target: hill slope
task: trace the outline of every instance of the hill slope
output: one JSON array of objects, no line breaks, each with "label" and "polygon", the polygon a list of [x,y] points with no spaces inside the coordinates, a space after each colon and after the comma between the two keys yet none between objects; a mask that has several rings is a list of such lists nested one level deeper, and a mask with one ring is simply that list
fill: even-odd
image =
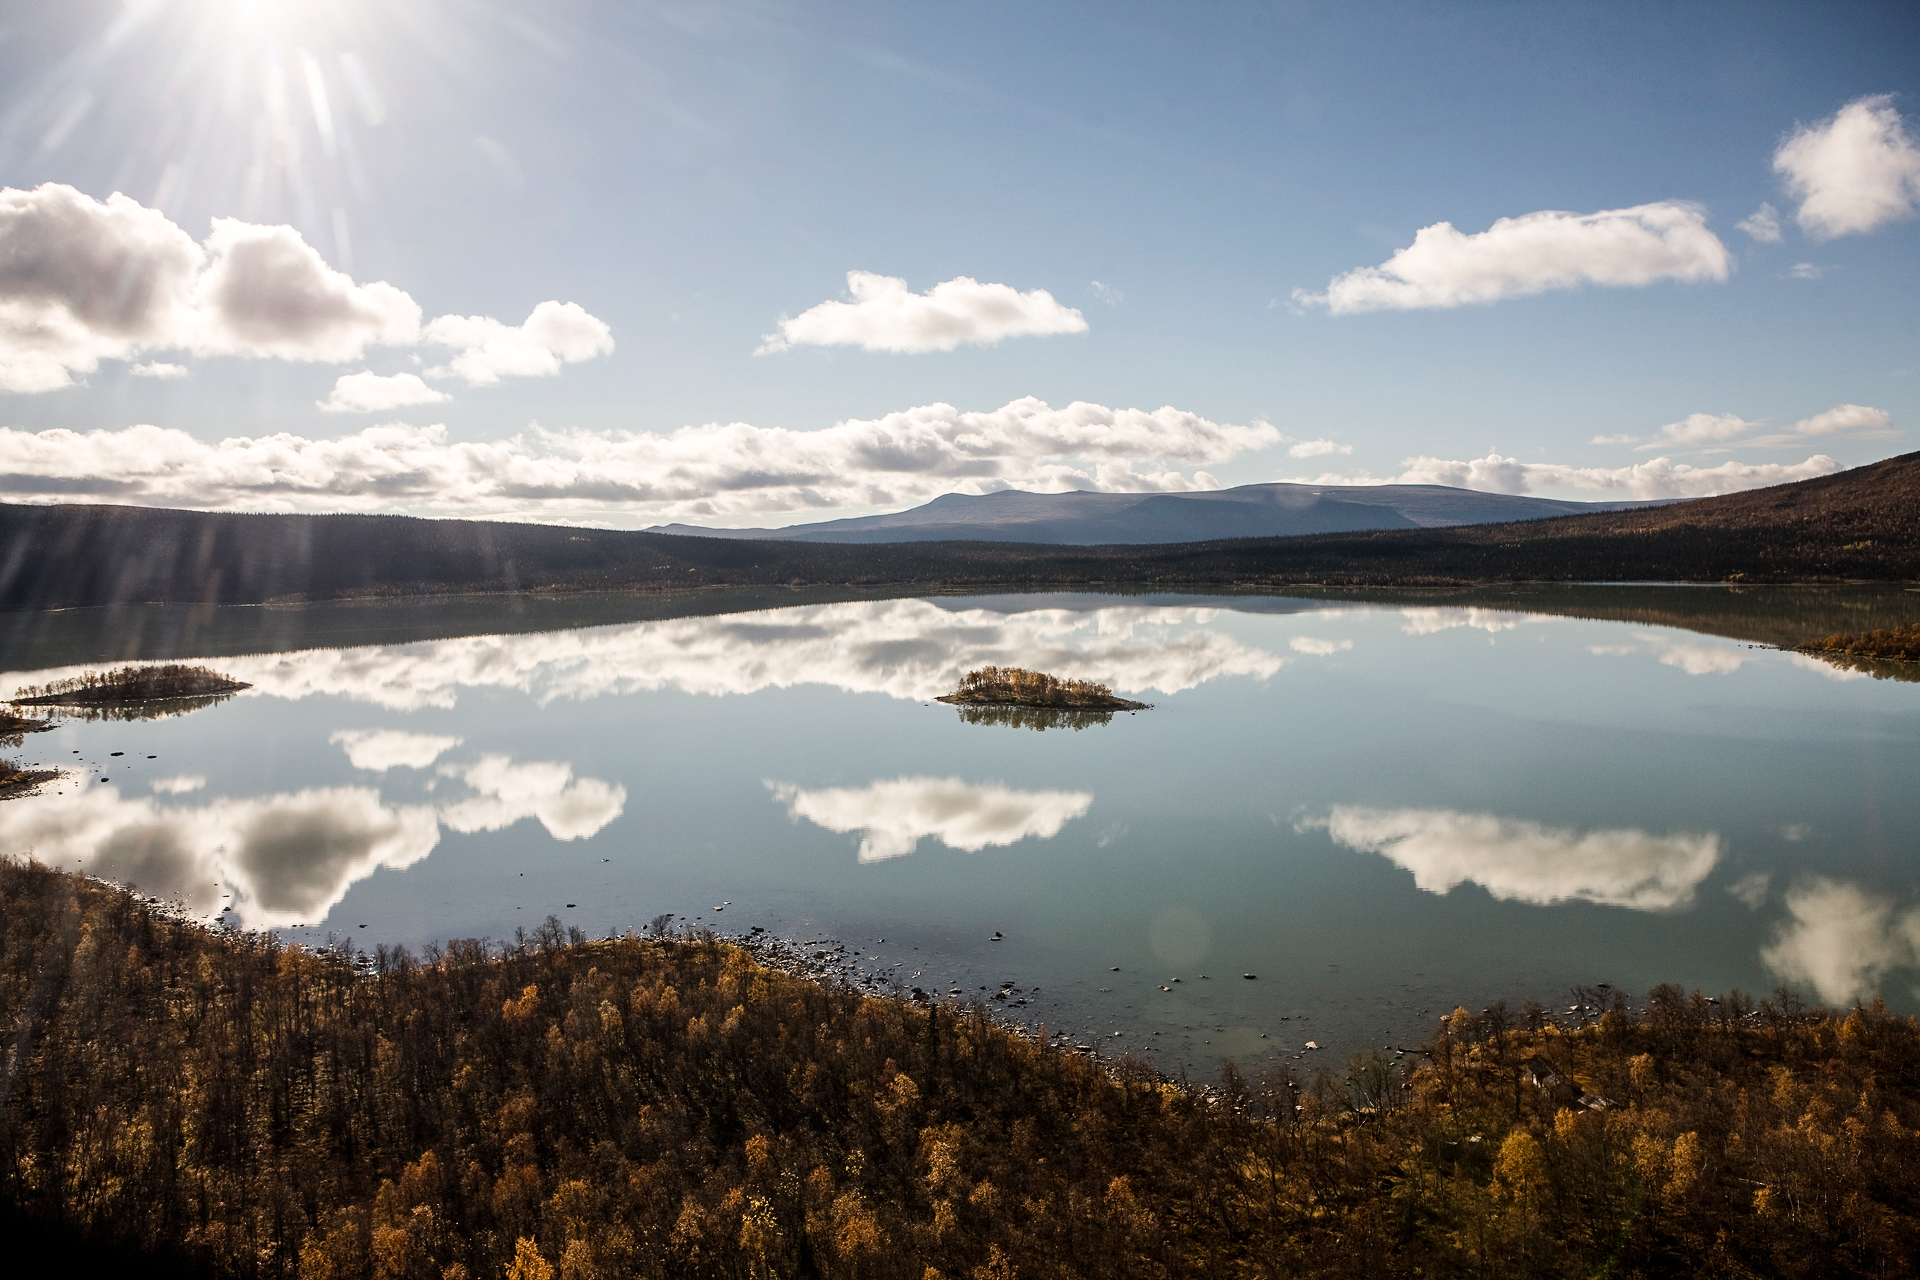
[{"label": "hill slope", "polygon": [[1183,542],[1397,528],[1431,528],[1532,519],[1647,506],[1647,502],[1584,503],[1482,492],[1436,485],[1326,486],[1272,483],[1193,493],[1034,493],[1010,490],[984,495],[948,494],[909,511],[768,529],[722,529],[678,524],[656,527],[649,532],[742,539],[855,543],[957,540],[1099,545]]},{"label": "hill slope", "polygon": [[721,585],[837,584],[920,588],[1218,585],[1261,587],[1308,584],[1390,586],[1532,581],[1920,581],[1920,454],[1910,454],[1820,479],[1661,507],[1493,525],[1385,530],[1179,544],[1065,547],[1021,543],[925,542],[858,545],[757,541],[386,516],[233,515],[107,506],[0,506],[0,608],[62,607],[152,601],[233,603],[479,591],[664,590]]}]

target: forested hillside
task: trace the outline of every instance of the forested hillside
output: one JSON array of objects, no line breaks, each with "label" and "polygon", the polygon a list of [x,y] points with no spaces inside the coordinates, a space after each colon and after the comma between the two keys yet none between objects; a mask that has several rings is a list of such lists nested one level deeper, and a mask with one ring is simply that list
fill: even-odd
[{"label": "forested hillside", "polygon": [[381,951],[371,966],[178,922],[135,896],[29,863],[0,862],[0,1018],[11,1032],[0,1068],[0,1207],[11,1250],[54,1244],[79,1272],[108,1256],[148,1274],[547,1280],[644,1275],[1008,1280],[1116,1276],[1913,1276],[1920,1233],[1920,1025],[1874,1008],[1839,1015],[1660,988],[1635,1012],[1619,992],[1583,991],[1559,1022],[1537,1006],[1446,1018],[1411,1072],[1372,1052],[1316,1079],[1229,1069],[1206,1095],[1130,1062],[1104,1063],[996,1027],[978,1010],[864,996],[778,973],[711,936],[586,941],[555,923],[504,948],[464,941],[419,957]]}]

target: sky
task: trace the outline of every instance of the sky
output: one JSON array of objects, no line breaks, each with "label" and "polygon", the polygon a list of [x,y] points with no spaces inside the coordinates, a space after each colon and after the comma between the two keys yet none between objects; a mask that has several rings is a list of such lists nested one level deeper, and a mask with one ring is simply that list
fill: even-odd
[{"label": "sky", "polygon": [[1920,10],[1909,4],[601,4],[488,0],[0,0],[0,502],[106,501],[215,510],[376,511],[601,525],[780,525],[905,508],[948,492],[1194,489],[1269,481],[1436,483],[1566,498],[1689,497],[1805,478],[1907,452],[1920,411]]}]

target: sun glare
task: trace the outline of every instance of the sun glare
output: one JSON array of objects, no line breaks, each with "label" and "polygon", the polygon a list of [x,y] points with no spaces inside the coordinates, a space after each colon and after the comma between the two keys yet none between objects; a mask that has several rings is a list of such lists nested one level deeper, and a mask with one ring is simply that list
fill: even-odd
[{"label": "sun glare", "polygon": [[298,224],[335,265],[352,269],[352,225],[372,197],[362,156],[371,133],[388,121],[394,84],[407,83],[431,92],[437,78],[461,75],[475,43],[470,22],[435,0],[399,5],[360,0],[135,0],[99,30],[82,55],[45,69],[39,82],[18,96],[31,104],[29,113],[15,112],[21,141],[46,163],[69,165],[80,158],[109,161],[112,188],[178,219],[217,216]]}]

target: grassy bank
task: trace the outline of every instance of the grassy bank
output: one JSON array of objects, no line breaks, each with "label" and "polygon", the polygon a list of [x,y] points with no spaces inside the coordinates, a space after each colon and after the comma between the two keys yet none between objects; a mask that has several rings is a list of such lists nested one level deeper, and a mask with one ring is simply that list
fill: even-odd
[{"label": "grassy bank", "polygon": [[14,1030],[0,1083],[0,1201],[21,1226],[208,1274],[429,1277],[763,1276],[970,1277],[1361,1275],[1910,1275],[1920,1243],[1920,1026],[1871,1008],[1837,1015],[1733,997],[1715,1003],[1662,988],[1638,1014],[1617,998],[1586,1027],[1553,1027],[1542,1011],[1456,1013],[1438,1028],[1425,1066],[1408,1075],[1373,1057],[1313,1082],[1226,1073],[1210,1097],[1159,1079],[1138,1065],[1096,1063],[992,1026],[981,1013],[863,997],[761,968],[740,948],[698,937],[590,942],[552,926],[506,949],[461,942],[422,957],[383,954],[372,967],[181,924],[133,896],[30,864],[0,865],[0,1017]]}]

